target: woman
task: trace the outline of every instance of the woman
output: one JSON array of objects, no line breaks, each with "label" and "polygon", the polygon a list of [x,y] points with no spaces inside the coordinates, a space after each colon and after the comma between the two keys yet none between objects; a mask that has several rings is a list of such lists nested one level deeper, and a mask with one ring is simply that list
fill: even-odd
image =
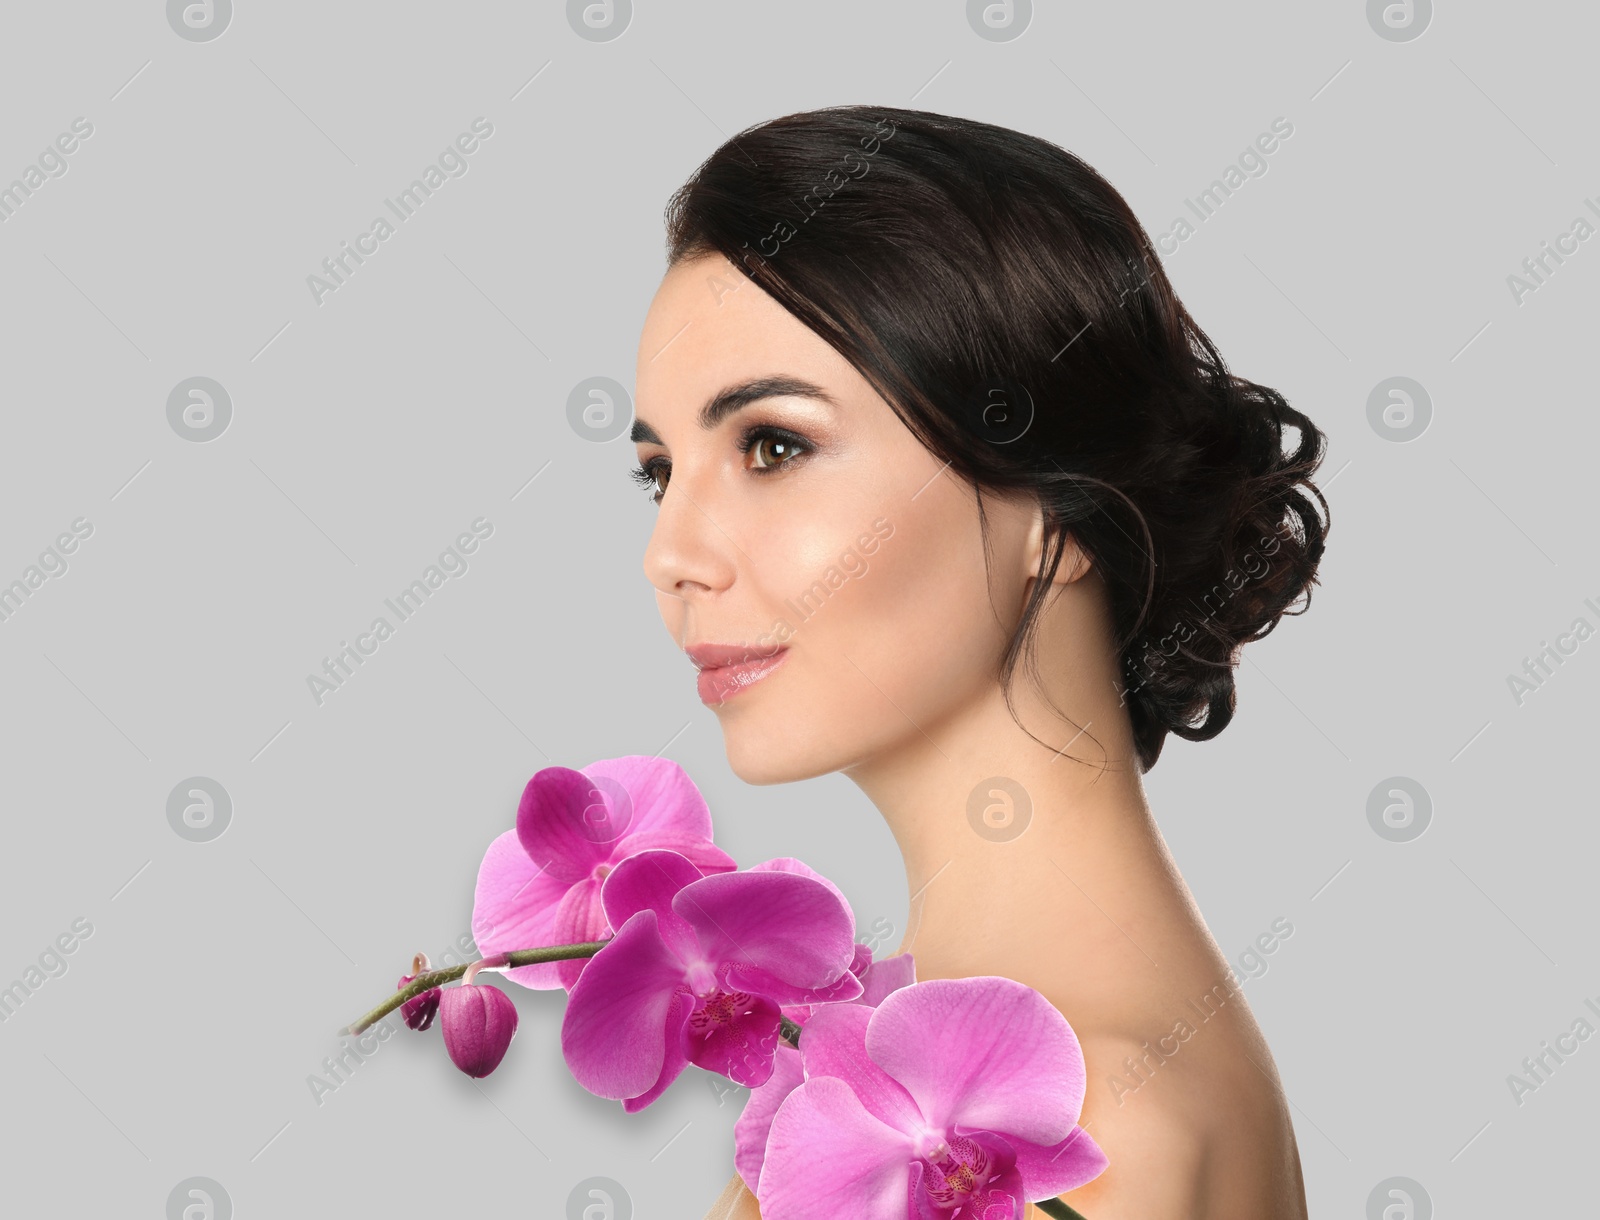
[{"label": "woman", "polygon": [[[1102,1176],[1062,1198],[1093,1220],[1285,1220],[1307,1214],[1295,1138],[1271,1055],[1153,820],[1140,783],[1169,734],[1205,741],[1230,722],[1239,646],[1267,633],[1312,584],[1324,548],[1326,501],[1308,479],[1323,458],[1324,434],[1274,390],[1235,378],[1178,301],[1126,202],[1086,164],[1051,144],[1001,127],[913,110],[844,106],[782,117],[729,139],[675,195],[668,209],[669,268],[648,312],[638,352],[635,474],[659,506],[644,564],[668,630],[699,668],[699,692],[720,718],[731,768],[746,782],[769,785],[842,770],[881,811],[902,850],[913,903],[905,942],[921,979],[1001,975],[1036,988],[1064,1013],[1081,1039],[1090,1083],[1081,1122],[1111,1160]],[[759,1216],[752,1193],[736,1176],[707,1219]]]}]

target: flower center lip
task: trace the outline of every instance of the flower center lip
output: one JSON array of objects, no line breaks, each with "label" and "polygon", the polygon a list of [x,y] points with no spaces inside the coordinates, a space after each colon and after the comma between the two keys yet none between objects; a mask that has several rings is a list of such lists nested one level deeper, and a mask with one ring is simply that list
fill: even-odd
[{"label": "flower center lip", "polygon": [[707,997],[703,997],[700,1004],[692,1016],[692,1024],[698,1028],[723,1025],[735,1019],[749,1000],[747,995],[717,991]]},{"label": "flower center lip", "polygon": [[990,1149],[975,1139],[925,1130],[917,1148],[927,1167],[924,1176],[924,1188],[930,1201],[937,1207],[948,1209],[963,1206],[970,1202],[986,1210],[989,1201],[991,1184],[996,1177],[996,1165]]}]

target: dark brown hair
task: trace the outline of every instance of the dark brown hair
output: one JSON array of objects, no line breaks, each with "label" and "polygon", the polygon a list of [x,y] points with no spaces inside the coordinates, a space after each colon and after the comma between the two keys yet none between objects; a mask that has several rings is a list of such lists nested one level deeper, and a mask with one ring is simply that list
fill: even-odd
[{"label": "dark brown hair", "polygon": [[[1042,139],[978,121],[900,108],[840,106],[787,115],[746,129],[720,146],[674,194],[667,207],[668,264],[719,252],[839,352],[883,395],[921,443],[975,488],[987,546],[982,489],[1036,497],[1050,526],[1041,572],[1001,666],[1009,706],[1012,672],[1029,645],[1069,533],[1099,571],[1109,592],[1124,689],[1142,771],[1155,764],[1168,731],[1195,742],[1216,736],[1234,715],[1237,654],[1310,596],[1328,528],[1311,506],[1327,502],[1309,478],[1323,459],[1326,437],[1277,391],[1234,376],[1174,293],[1141,225],[1120,195],[1080,158]],[[1300,434],[1290,452],[1283,451],[1286,426]]]}]

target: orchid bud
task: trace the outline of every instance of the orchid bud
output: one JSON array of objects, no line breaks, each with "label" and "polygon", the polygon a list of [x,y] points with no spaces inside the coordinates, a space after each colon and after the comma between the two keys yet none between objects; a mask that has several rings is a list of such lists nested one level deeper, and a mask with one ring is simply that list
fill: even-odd
[{"label": "orchid bud", "polygon": [[443,1038],[451,1060],[462,1072],[480,1079],[492,1072],[500,1065],[518,1025],[518,1013],[514,1003],[504,992],[489,984],[465,983],[445,990],[439,1000]]},{"label": "orchid bud", "polygon": [[[433,988],[404,1001],[401,1006],[401,1014],[407,1026],[412,1030],[423,1031],[430,1027],[439,1006],[441,992],[439,988]],[[431,968],[426,954],[419,953],[413,958],[413,974],[402,976],[396,990],[403,989],[417,977]]]},{"label": "orchid bud", "polygon": [[[421,1031],[429,1028],[439,1007],[442,989],[434,988],[423,992],[403,1002],[400,1007],[402,1016],[407,1026],[412,1030]],[[407,975],[400,978],[397,989],[402,989],[412,982],[416,976]]]}]

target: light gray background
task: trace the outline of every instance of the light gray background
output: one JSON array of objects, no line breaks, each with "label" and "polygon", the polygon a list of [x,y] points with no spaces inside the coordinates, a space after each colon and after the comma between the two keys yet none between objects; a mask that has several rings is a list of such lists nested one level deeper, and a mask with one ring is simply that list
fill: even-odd
[{"label": "light gray background", "polygon": [[[567,424],[568,394],[592,376],[631,384],[639,325],[662,269],[662,208],[669,194],[725,137],[760,119],[836,102],[878,102],[981,118],[1056,140],[1105,173],[1156,235],[1281,115],[1295,133],[1165,264],[1183,299],[1240,374],[1279,388],[1330,433],[1331,542],[1311,611],[1244,652],[1237,721],[1213,743],[1172,742],[1147,782],[1161,824],[1222,948],[1234,959],[1280,915],[1295,927],[1247,989],[1291,1097],[1313,1216],[1366,1217],[1372,1188],[1393,1175],[1422,1184],[1438,1217],[1574,1213],[1591,1186],[1599,1042],[1586,1044],[1519,1106],[1506,1079],[1600,997],[1594,930],[1594,745],[1600,642],[1588,642],[1519,707],[1506,676],[1597,604],[1592,355],[1600,242],[1588,241],[1519,305],[1506,280],[1600,196],[1592,85],[1594,9],[1446,3],[1410,42],[1379,37],[1362,4],[1040,5],[1013,40],[980,38],[961,3],[638,4],[620,38],[584,39],[560,4],[239,3],[221,38],[189,42],[143,3],[8,6],[0,46],[0,183],[11,181],[81,115],[95,130],[0,228],[5,390],[0,466],[0,583],[10,583],[79,516],[94,533],[0,629],[5,818],[0,983],[19,977],[80,916],[94,932],[0,1028],[7,1211],[161,1218],[174,1185],[198,1174],[222,1183],[238,1217],[454,1214],[565,1217],[572,1187],[594,1175],[623,1184],[638,1217],[699,1217],[728,1179],[740,1092],[720,1100],[698,1068],[637,1117],[575,1085],[559,1056],[560,993],[515,992],[523,1024],[504,1067],[479,1085],[452,1069],[435,1032],[391,1038],[318,1105],[307,1081],[341,1045],[333,1030],[384,996],[419,948],[438,958],[468,929],[476,864],[537,768],[657,751],[683,764],[709,797],[719,842],[743,864],[792,853],[839,882],[859,917],[904,932],[907,890],[893,841],[868,802],[841,777],[752,790],[728,772],[716,722],[662,628],[639,565],[655,510],[626,480],[628,442],[591,443]],[[304,680],[479,515],[495,525],[471,564],[319,707]],[[480,115],[495,129],[452,180],[319,307],[305,280]],[[218,780],[234,802],[226,833],[196,844],[168,825],[167,794],[195,774]],[[168,392],[194,375],[225,386],[234,416],[220,438],[192,444],[167,423]],[[1421,784],[1434,811],[1420,839],[1390,843],[1368,824],[1368,794],[1393,775]],[[1368,422],[1368,395],[1394,375],[1426,387],[1432,423],[1406,444]]]}]

